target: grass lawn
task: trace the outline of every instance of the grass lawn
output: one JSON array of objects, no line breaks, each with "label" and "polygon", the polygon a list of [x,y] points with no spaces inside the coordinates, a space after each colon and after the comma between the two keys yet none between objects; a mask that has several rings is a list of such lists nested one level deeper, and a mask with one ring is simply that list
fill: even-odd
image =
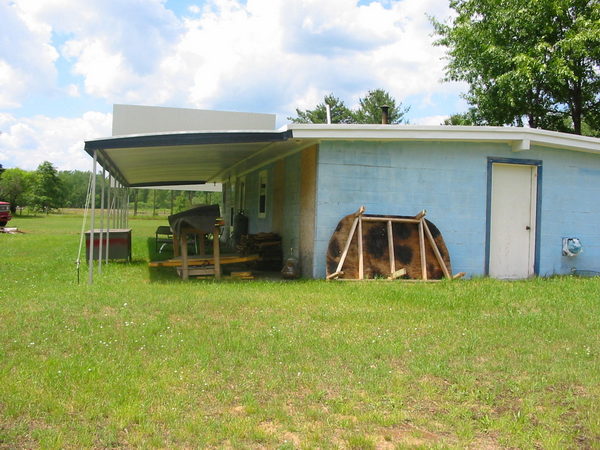
[{"label": "grass lawn", "polygon": [[148,269],[147,264],[156,226],[166,220],[132,220],[134,263],[112,263],[91,287],[86,284],[86,263],[82,268],[82,284],[78,285],[75,266],[81,221],[80,216],[16,217],[10,224],[27,232],[21,235],[0,235],[0,448],[163,447],[370,448],[443,447],[600,448],[600,279],[557,278],[512,282],[481,279],[425,284],[394,282],[347,283],[316,281],[282,282],[180,282],[171,270]]}]

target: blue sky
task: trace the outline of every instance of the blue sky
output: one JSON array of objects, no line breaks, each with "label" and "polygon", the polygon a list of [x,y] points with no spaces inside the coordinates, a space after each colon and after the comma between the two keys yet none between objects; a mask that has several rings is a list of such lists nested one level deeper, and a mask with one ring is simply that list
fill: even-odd
[{"label": "blue sky", "polygon": [[297,108],[311,108],[332,92],[353,107],[370,89],[383,88],[410,108],[409,119],[412,124],[439,124],[446,116],[467,109],[460,95],[465,86],[442,82],[444,50],[432,45],[434,39],[427,14],[442,19],[451,15],[446,0],[21,0],[0,0],[0,149],[0,165],[30,170],[46,159],[62,170],[89,169],[90,159],[83,151],[83,140],[111,135],[112,105],[116,103],[275,113],[278,126],[284,125]]}]

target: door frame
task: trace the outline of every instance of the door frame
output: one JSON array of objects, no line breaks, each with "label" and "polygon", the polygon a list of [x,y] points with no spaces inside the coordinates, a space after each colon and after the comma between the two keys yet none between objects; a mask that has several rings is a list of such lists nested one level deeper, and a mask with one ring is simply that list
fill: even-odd
[{"label": "door frame", "polygon": [[541,218],[542,195],[542,160],[536,160],[511,158],[491,157],[487,157],[487,183],[486,206],[486,229],[485,252],[485,263],[484,272],[486,276],[489,276],[490,258],[491,219],[492,195],[492,173],[494,164],[505,164],[535,166],[537,170],[536,203],[535,212],[536,210],[534,242],[534,266],[533,264],[534,275],[539,275],[540,257]]}]

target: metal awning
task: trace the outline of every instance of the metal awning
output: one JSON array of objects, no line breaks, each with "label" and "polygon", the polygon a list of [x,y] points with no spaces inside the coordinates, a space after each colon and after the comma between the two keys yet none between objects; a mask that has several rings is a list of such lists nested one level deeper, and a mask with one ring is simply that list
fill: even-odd
[{"label": "metal awning", "polygon": [[292,131],[263,131],[185,132],[115,137],[85,141],[85,151],[92,156],[96,153],[99,164],[113,175],[125,187],[135,187],[196,184],[225,181],[230,175],[241,174],[269,161],[279,158],[299,148],[299,141],[292,140]]}]

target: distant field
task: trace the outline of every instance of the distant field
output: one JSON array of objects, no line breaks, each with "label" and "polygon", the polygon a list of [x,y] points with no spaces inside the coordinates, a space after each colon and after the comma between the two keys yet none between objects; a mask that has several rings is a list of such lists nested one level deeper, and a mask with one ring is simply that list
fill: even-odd
[{"label": "distant field", "polygon": [[82,218],[73,215],[17,217],[9,224],[21,228],[25,235],[0,235],[0,448],[210,447],[321,448],[469,447],[476,448],[600,448],[600,279],[555,278],[513,282],[480,279],[428,284],[375,282],[360,284],[317,281],[281,282],[180,282],[171,270],[155,271],[146,267],[156,226],[166,220],[133,220],[133,263],[111,263],[92,287],[85,284],[86,264],[82,264],[82,284],[78,285],[75,267]]}]

